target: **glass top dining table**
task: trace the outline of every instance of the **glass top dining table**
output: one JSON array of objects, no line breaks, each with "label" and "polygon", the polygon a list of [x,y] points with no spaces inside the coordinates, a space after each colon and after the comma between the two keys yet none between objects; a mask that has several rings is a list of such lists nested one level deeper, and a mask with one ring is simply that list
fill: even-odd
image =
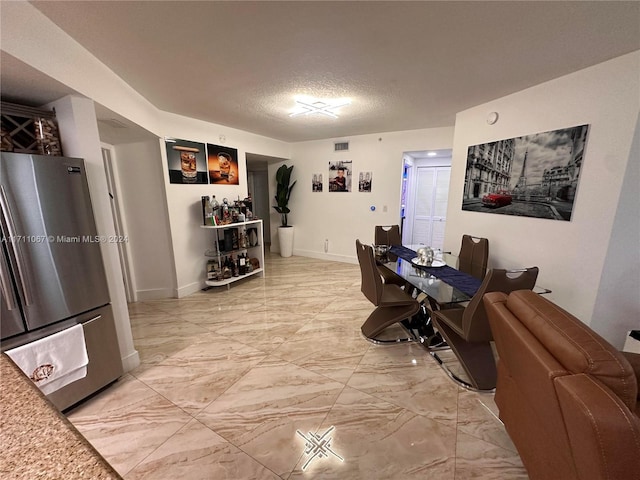
[{"label": "glass top dining table", "polygon": [[[436,303],[440,306],[466,302],[473,297],[444,281],[432,275],[425,270],[399,257],[394,261],[395,255],[389,253],[386,258],[378,258],[378,263],[396,274],[429,297],[431,301]],[[436,258],[443,261],[450,267],[457,269],[459,260],[457,255],[436,251]],[[549,293],[552,291],[536,285],[533,289],[534,292],[541,294]],[[407,249],[408,248],[414,251],[425,245],[406,245]]]},{"label": "glass top dining table", "polygon": [[[395,273],[406,281],[411,285],[427,295],[432,300],[440,305],[459,303],[468,301],[472,298],[465,293],[450,285],[444,281],[430,274],[426,271],[399,257],[394,261],[389,258],[395,257],[389,254],[386,259],[381,259],[380,264]],[[458,264],[458,256],[449,253],[445,253],[439,258],[452,268],[457,268]],[[415,251],[419,246],[408,245],[407,247]]]}]

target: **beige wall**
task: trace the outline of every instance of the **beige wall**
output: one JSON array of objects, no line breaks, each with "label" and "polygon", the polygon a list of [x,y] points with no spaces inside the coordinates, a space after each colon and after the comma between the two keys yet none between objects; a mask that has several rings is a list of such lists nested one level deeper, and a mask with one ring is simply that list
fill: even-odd
[{"label": "beige wall", "polygon": [[[398,224],[400,220],[400,196],[402,179],[403,153],[409,151],[451,149],[453,138],[453,127],[438,128],[354,136],[340,141],[349,140],[349,152],[334,152],[334,139],[292,144],[293,179],[298,181],[291,196],[289,223],[295,226],[294,254],[355,263],[355,238],[367,243],[373,243],[374,225]],[[341,160],[352,160],[353,183],[351,192],[328,192],[329,161],[335,162]],[[373,172],[371,193],[358,193],[358,173],[362,172]],[[277,228],[280,223],[280,216],[275,212],[271,214],[272,250],[278,251]],[[323,193],[312,192],[311,187],[313,173],[323,173]],[[275,171],[280,165],[269,165],[270,183],[275,186]],[[325,240],[328,240],[328,252],[324,252]],[[370,206],[376,206],[375,211],[371,211]]]},{"label": "beige wall", "polygon": [[[504,268],[536,265],[540,267],[539,284],[554,290],[548,297],[589,325],[612,320],[593,317],[596,298],[601,290],[601,278],[608,259],[607,252],[612,233],[625,172],[629,161],[638,162],[638,157],[630,159],[630,150],[640,104],[640,52],[636,52],[459,113],[456,119],[452,169],[445,248],[457,251],[463,233],[490,238],[490,266]],[[468,146],[588,123],[590,127],[572,219],[568,222],[462,211],[461,206]],[[625,298],[635,299],[635,323],[637,328],[640,309],[637,303],[638,293],[631,285],[620,285]],[[619,346],[624,342],[624,331],[608,333],[610,341]],[[493,111],[500,113],[499,121],[493,126],[486,123],[487,114]],[[627,267],[635,272],[636,278],[640,277],[640,265],[631,256]]]},{"label": "beige wall", "polygon": [[610,339],[618,348],[623,347],[622,334],[633,329],[640,329],[640,257],[640,115],[638,115],[633,143],[624,177],[623,184],[613,225],[611,237],[607,248],[606,259],[600,279],[600,283],[591,322],[591,327],[606,338]]}]

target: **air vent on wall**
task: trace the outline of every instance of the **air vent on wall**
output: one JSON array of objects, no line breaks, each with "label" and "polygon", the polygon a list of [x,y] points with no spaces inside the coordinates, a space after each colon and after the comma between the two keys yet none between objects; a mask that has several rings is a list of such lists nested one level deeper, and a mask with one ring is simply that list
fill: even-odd
[{"label": "air vent on wall", "polygon": [[349,149],[349,142],[338,142],[334,143],[334,151],[338,152],[339,151],[348,151]]}]

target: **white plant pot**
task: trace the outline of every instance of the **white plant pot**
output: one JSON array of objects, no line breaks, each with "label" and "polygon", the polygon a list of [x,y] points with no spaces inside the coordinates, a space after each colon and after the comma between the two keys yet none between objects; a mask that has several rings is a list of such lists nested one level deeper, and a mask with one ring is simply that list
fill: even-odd
[{"label": "white plant pot", "polygon": [[281,226],[278,228],[278,232],[280,247],[280,255],[283,257],[288,257],[292,256],[293,252],[294,227],[290,226],[285,227]]}]

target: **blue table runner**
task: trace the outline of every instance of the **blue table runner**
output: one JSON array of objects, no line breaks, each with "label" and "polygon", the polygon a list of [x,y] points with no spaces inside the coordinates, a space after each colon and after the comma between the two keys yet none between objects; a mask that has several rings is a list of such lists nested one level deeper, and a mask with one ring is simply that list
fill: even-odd
[{"label": "blue table runner", "polygon": [[447,265],[435,268],[414,264],[410,261],[417,257],[417,253],[407,247],[394,245],[390,247],[390,253],[395,255],[410,263],[415,267],[425,271],[431,275],[442,280],[449,285],[472,297],[477,291],[481,285],[482,281],[468,274],[455,269]]}]

